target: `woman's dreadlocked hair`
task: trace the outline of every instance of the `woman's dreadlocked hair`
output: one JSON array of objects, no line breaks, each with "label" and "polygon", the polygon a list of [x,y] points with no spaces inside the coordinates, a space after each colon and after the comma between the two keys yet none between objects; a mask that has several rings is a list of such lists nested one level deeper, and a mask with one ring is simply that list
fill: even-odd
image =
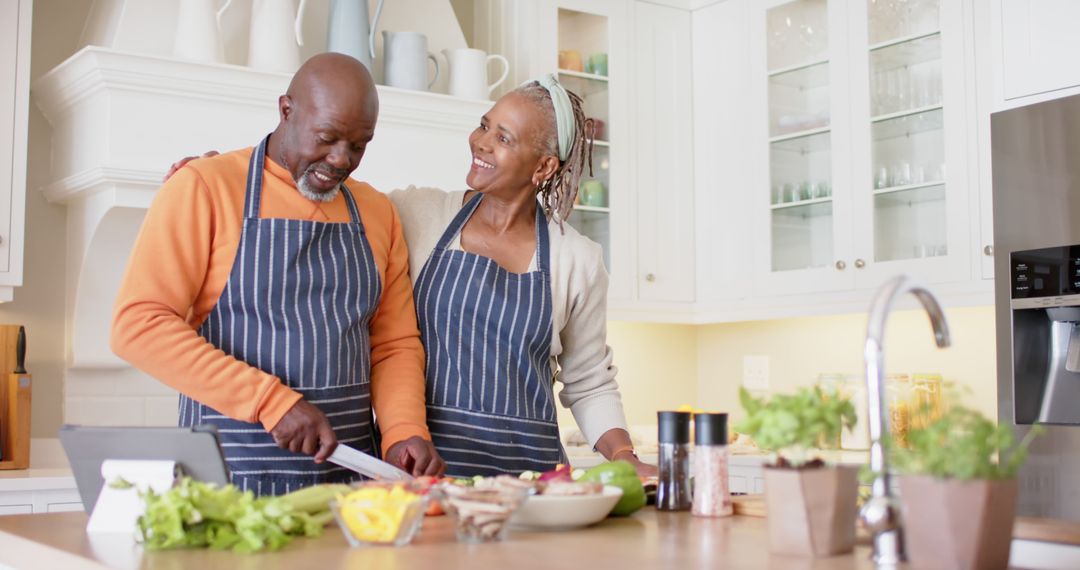
[{"label": "woman's dreadlocked hair", "polygon": [[[582,99],[576,94],[567,90],[573,111],[575,127],[575,134],[569,154],[565,161],[560,160],[560,165],[552,177],[541,182],[536,189],[547,217],[555,217],[561,224],[567,220],[573,209],[580,181],[587,166],[592,176],[593,119],[585,117],[582,105]],[[554,107],[550,93],[536,81],[531,81],[514,90],[534,103],[544,115],[547,129],[538,135],[537,143],[543,152],[559,157],[558,136]]]}]

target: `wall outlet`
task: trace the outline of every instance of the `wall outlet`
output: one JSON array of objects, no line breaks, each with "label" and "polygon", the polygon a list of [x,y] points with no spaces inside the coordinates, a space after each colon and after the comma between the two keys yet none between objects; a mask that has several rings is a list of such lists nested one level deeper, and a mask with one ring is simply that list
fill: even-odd
[{"label": "wall outlet", "polygon": [[759,391],[763,392],[769,390],[769,360],[768,356],[760,355],[745,355],[743,365],[743,376],[742,383],[745,388],[750,391]]}]

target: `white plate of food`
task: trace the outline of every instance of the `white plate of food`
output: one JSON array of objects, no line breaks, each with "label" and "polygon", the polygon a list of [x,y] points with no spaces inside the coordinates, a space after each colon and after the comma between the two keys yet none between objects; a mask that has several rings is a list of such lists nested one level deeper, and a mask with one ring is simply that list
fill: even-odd
[{"label": "white plate of food", "polygon": [[562,482],[558,484],[550,484],[540,493],[529,496],[521,507],[516,510],[509,521],[511,527],[523,529],[544,530],[565,530],[587,526],[599,522],[608,516],[623,494],[622,489],[614,486],[604,486],[574,482]]}]

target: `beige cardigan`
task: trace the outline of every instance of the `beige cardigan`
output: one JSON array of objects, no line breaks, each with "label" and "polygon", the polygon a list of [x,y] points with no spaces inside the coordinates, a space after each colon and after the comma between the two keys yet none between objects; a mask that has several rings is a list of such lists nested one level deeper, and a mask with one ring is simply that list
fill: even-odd
[{"label": "beige cardigan", "polygon": [[[612,350],[606,343],[606,320],[608,275],[604,266],[601,247],[565,223],[562,230],[555,221],[549,223],[553,316],[553,333],[551,343],[551,364],[557,381],[564,384],[558,395],[562,404],[570,409],[579,427],[591,446],[602,436],[609,429],[627,427],[617,382]],[[437,189],[409,187],[389,194],[399,213],[409,251],[411,277],[414,281],[442,235],[462,206],[465,191],[446,192]],[[459,239],[452,247],[459,247]]]}]

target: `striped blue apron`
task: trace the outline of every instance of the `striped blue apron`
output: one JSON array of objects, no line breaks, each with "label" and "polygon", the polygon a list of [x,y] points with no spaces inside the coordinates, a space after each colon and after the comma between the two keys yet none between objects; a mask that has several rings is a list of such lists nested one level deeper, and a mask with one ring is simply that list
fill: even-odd
[{"label": "striped blue apron", "polygon": [[469,252],[447,249],[481,202],[481,193],[467,203],[447,228],[417,277],[415,295],[420,329],[426,352],[427,419],[434,445],[447,463],[448,476],[491,475],[529,470],[546,471],[564,460],[554,405],[553,376],[549,360],[552,329],[552,304],[547,221],[538,207],[536,222],[537,240],[536,271],[517,275],[502,268],[492,259]]},{"label": "striped blue apron", "polygon": [[[341,188],[351,216],[350,223],[328,223],[305,220],[259,218],[267,136],[252,154],[248,170],[243,226],[233,268],[219,300],[198,331],[201,336],[227,354],[275,376],[325,413],[339,441],[371,454],[375,449],[370,401],[370,352],[369,323],[381,297],[381,282],[354,198],[344,184]],[[207,423],[217,426],[233,483],[261,495],[276,495],[317,483],[355,480],[355,473],[328,463],[316,465],[311,457],[279,448],[261,425],[234,420],[185,396],[180,396],[180,424],[184,426]]]}]

